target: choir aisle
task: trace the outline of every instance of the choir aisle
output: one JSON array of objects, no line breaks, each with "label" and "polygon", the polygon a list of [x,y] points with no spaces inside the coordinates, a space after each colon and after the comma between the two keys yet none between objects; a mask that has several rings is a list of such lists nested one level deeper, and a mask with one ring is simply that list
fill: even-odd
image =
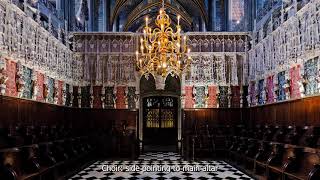
[{"label": "choir aisle", "polygon": [[[70,180],[82,180],[105,179],[203,179],[253,179],[230,165],[223,161],[206,160],[196,161],[184,161],[181,156],[173,152],[150,152],[141,155],[137,160],[123,160],[97,161],[77,174],[70,178]],[[131,171],[127,171],[124,169],[136,167]],[[140,171],[143,169],[149,172]],[[140,170],[136,170],[139,166]]]}]

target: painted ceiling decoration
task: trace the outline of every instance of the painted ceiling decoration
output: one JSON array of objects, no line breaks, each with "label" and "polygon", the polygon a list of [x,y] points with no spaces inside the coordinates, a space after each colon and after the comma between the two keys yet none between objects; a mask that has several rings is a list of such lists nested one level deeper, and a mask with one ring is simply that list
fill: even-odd
[{"label": "painted ceiling decoration", "polygon": [[[143,20],[147,10],[148,15],[156,13],[161,6],[161,2],[157,0],[148,0],[150,1],[142,0],[119,0],[116,1],[110,19],[111,17],[110,23],[112,24],[116,21],[118,17],[125,17],[126,21],[124,22],[125,26],[124,30],[136,30],[140,28],[131,29],[132,22],[138,22],[136,21],[142,17],[141,23]],[[204,2],[200,0],[187,0],[189,1],[181,0],[173,0],[171,1],[166,1],[166,9],[173,12],[169,16],[176,16],[178,13],[182,17],[182,21],[186,22],[186,25],[190,27],[192,23],[192,17],[199,17],[203,19],[206,24],[208,23],[208,13],[207,15]],[[171,19],[176,19],[175,17],[171,17]]]},{"label": "painted ceiling decoration", "polygon": [[[147,6],[143,6],[143,7],[141,10],[138,5],[128,16],[127,21],[125,24],[124,29],[124,31],[128,31],[132,25],[134,23],[138,23],[140,24],[140,27],[142,27],[143,23],[139,23],[139,22],[139,21],[143,21],[145,16],[155,18],[159,10],[160,5],[161,7],[161,2],[154,2],[156,3],[152,3]],[[188,14],[183,11],[180,10],[168,3],[166,5],[165,3],[165,8],[169,15],[171,16],[175,16],[179,15],[181,16],[181,20],[185,22],[190,29],[192,23],[192,19]],[[151,13],[147,10],[149,10],[151,9],[156,12]],[[151,25],[154,24],[154,19],[151,19]],[[173,20],[177,19],[177,17],[173,17],[175,18],[170,18]]]}]

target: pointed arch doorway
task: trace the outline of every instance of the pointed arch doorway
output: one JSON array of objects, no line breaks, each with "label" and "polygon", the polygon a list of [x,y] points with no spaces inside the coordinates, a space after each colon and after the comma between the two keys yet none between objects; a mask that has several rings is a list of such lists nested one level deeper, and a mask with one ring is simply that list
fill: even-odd
[{"label": "pointed arch doorway", "polygon": [[179,77],[170,75],[166,77],[165,82],[164,88],[161,90],[157,89],[158,83],[152,75],[147,78],[143,75],[140,80],[140,100],[139,123],[139,129],[140,149],[142,152],[151,151],[180,151],[181,147],[181,102],[180,98],[181,94],[181,85]]}]

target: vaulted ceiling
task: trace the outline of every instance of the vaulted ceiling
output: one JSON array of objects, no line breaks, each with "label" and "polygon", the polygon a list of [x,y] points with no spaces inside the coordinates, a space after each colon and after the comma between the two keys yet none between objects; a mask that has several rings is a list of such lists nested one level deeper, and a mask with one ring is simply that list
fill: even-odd
[{"label": "vaulted ceiling", "polygon": [[[149,18],[151,23],[153,23],[162,5],[160,0],[116,0],[113,6],[111,14],[111,24],[115,23],[116,19],[120,18],[123,30],[124,31],[141,31],[145,23],[144,19],[147,15]],[[204,0],[166,0],[165,5],[166,11],[169,15],[173,23],[176,24],[177,16],[180,15],[181,17],[181,25],[183,30],[188,31],[192,30],[195,24],[199,23],[199,19],[207,24],[208,20],[208,14],[207,16]]]}]

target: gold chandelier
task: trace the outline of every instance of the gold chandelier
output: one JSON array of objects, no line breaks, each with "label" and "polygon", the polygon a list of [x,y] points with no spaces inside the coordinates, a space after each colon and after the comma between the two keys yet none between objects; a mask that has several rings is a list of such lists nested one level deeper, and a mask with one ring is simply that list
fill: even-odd
[{"label": "gold chandelier", "polygon": [[177,17],[177,21],[176,32],[170,27],[171,23],[170,17],[166,14],[164,6],[164,0],[162,1],[162,6],[155,22],[157,27],[152,30],[148,25],[148,16],[146,19],[146,25],[143,30],[143,36],[140,40],[140,53],[138,49],[136,52],[137,67],[141,75],[146,75],[151,74],[155,75],[160,75],[165,78],[168,74],[181,76],[182,72],[189,69],[191,60],[190,55],[189,57],[190,50],[187,46],[186,37],[181,38],[180,16]]}]

